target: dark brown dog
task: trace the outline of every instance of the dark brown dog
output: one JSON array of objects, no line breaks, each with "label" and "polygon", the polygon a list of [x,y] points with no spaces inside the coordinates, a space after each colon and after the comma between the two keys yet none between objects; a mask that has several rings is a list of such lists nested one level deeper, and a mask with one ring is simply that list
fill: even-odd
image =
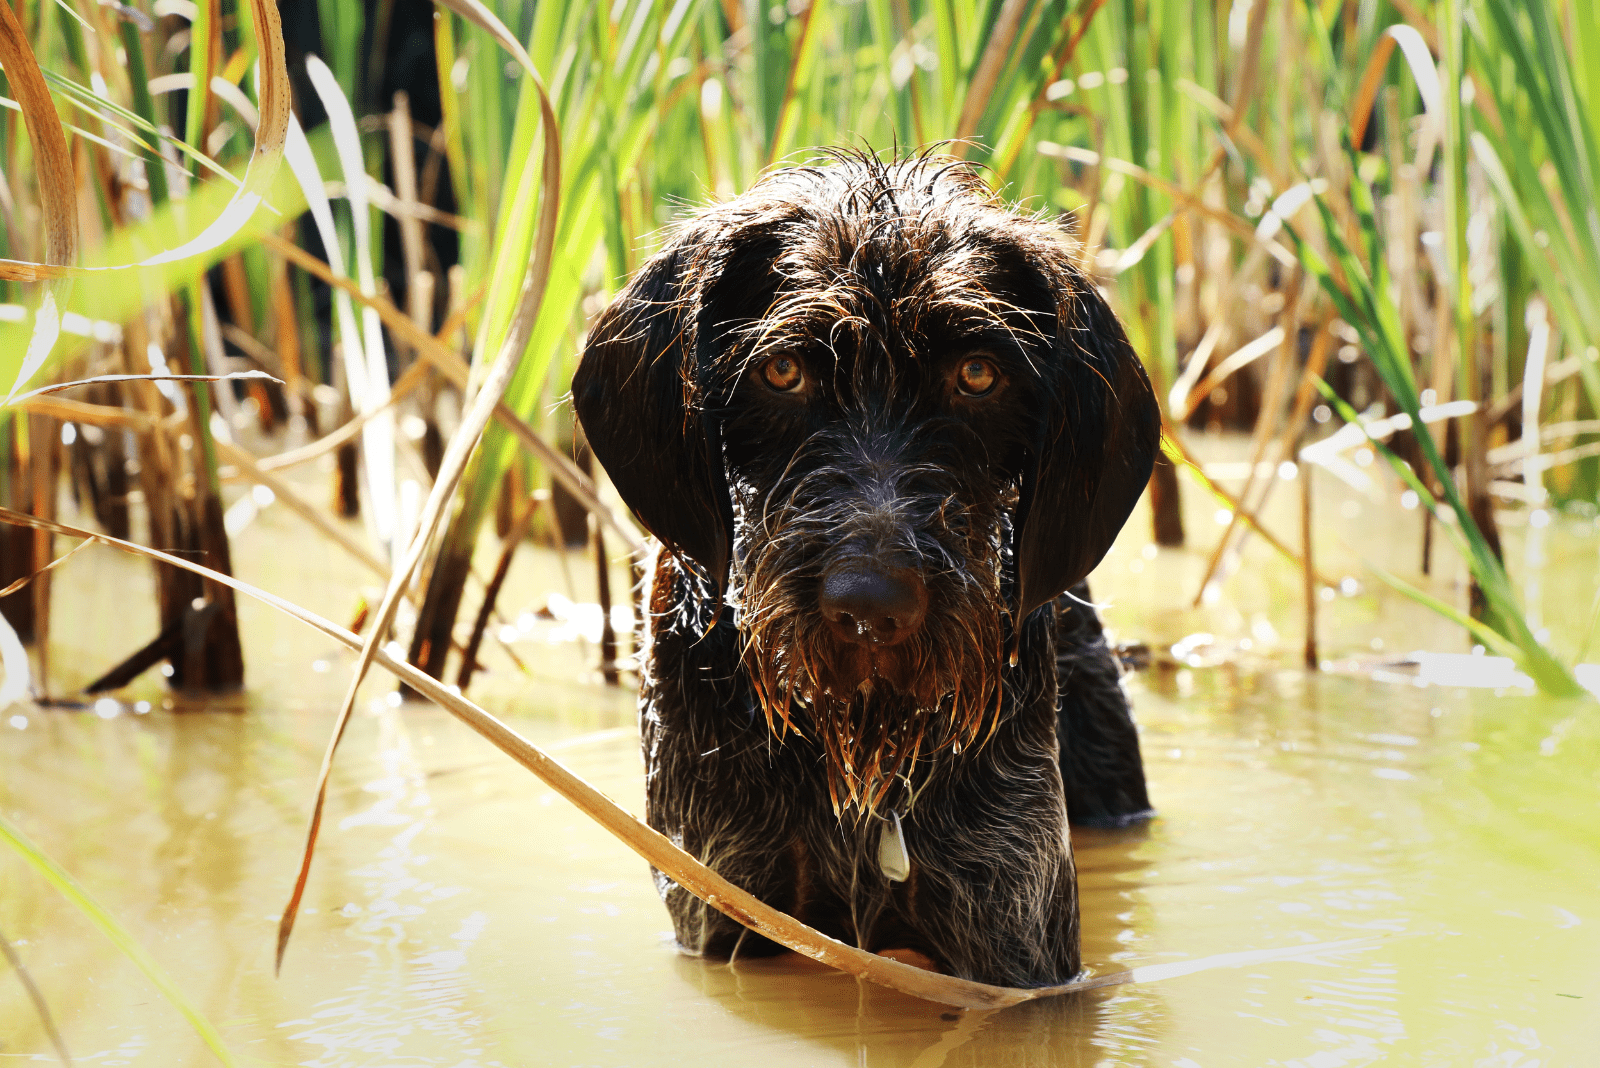
[{"label": "dark brown dog", "polygon": [[[1064,983],[1079,970],[1076,893],[1067,821],[1115,826],[1149,816],[1136,732],[1082,580],[1104,554],[1148,481],[1160,419],[1146,375],[1104,299],[1074,266],[1068,236],[1051,223],[1004,209],[965,165],[931,155],[885,163],[864,154],[834,154],[824,165],[776,171],[745,195],[685,221],[594,325],[573,391],[588,440],[626,502],[664,546],[650,581],[641,695],[649,822],[724,876],[827,933],[871,950],[913,949],[960,977],[1018,986]],[[681,945],[725,957],[777,949],[658,876]]]}]

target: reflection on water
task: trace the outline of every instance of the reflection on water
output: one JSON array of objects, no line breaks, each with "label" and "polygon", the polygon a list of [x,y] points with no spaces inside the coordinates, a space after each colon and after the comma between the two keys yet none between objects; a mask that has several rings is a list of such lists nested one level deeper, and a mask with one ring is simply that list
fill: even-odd
[{"label": "reflection on water", "polygon": [[[1600,1040],[1600,705],[1283,669],[1297,638],[1293,574],[1270,561],[1233,579],[1228,600],[1188,611],[1170,593],[1197,580],[1205,553],[1150,554],[1120,545],[1096,576],[1113,627],[1162,649],[1201,632],[1214,638],[1131,680],[1159,820],[1143,830],[1076,833],[1086,962],[1095,972],[1366,937],[1360,949],[1230,967],[988,1012],[957,1012],[865,985],[797,957],[719,965],[679,955],[642,861],[435,708],[391,705],[384,682],[368,685],[335,774],[321,847],[281,979],[272,974],[274,928],[294,875],[317,763],[350,662],[322,639],[249,606],[251,695],[223,714],[171,707],[153,681],[130,689],[119,704],[76,711],[13,709],[0,726],[0,807],[128,926],[222,1031],[241,1063],[318,1066],[718,1065],[749,1057],[767,1068],[834,1064],[873,1068],[1276,1065],[1327,1068],[1383,1063],[1520,1067],[1587,1064]],[[13,856],[0,853],[0,925],[46,998],[75,1061],[100,1065],[203,1065],[210,1056],[148,980]],[[520,626],[504,628],[532,678],[495,659],[478,696],[630,809],[643,809],[629,698],[580,679],[581,647]],[[145,621],[119,615],[122,592],[145,581],[142,565],[91,551],[62,571],[57,618],[82,619],[82,663],[61,655],[59,670],[91,677],[113,651],[143,642]],[[1371,590],[1333,603],[1326,656],[1348,658],[1421,648],[1460,653],[1459,635]],[[293,520],[268,508],[241,537],[257,580],[337,619],[352,614],[342,560],[250,554],[248,542],[294,536]],[[0,1056],[52,1064],[53,1052],[20,983],[0,972]],[[1582,605],[1559,604],[1546,574],[1545,624],[1583,615],[1593,580],[1593,533],[1547,529],[1546,552],[1582,576]],[[507,619],[537,615],[549,569],[509,596]]]},{"label": "reflection on water", "polygon": [[432,882],[439,874],[415,847],[416,839],[428,829],[436,814],[425,784],[425,773],[413,749],[402,712],[387,707],[377,715],[377,776],[361,788],[370,804],[340,821],[339,829],[370,828],[382,841],[369,862],[349,872],[350,899],[337,912],[350,921],[346,931],[353,955],[363,963],[361,978],[338,994],[315,1002],[306,1018],[287,1020],[277,1026],[291,1030],[290,1039],[322,1052],[303,1063],[314,1068],[350,1063],[349,1055],[357,1055],[357,1062],[404,1056],[409,1036],[418,1035],[467,1054],[483,1021],[463,1005],[468,995],[467,953],[488,924],[487,914],[478,910],[460,918],[458,929],[418,948],[406,925],[439,903],[466,892],[464,887]]}]

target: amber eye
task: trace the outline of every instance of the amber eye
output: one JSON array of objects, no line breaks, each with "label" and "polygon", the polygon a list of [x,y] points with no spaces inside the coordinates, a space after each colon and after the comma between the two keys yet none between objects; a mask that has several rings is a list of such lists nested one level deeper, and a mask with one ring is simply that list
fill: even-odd
[{"label": "amber eye", "polygon": [[958,388],[963,395],[970,397],[982,397],[994,390],[997,380],[997,373],[993,364],[986,359],[976,358],[967,358],[960,366],[957,379]]},{"label": "amber eye", "polygon": [[792,393],[800,390],[805,381],[803,368],[799,360],[793,356],[779,355],[767,360],[761,367],[761,375],[766,384],[772,389],[779,392]]}]

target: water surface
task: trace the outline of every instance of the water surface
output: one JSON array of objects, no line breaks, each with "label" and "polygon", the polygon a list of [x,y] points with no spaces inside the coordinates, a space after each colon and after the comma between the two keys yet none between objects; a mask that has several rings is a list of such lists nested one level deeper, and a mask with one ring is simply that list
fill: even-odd
[{"label": "water surface", "polygon": [[[1372,1064],[1551,1066],[1592,1062],[1600,1028],[1600,704],[1300,670],[1295,571],[1256,544],[1212,603],[1189,609],[1212,534],[1189,552],[1146,552],[1140,516],[1094,579],[1113,628],[1156,648],[1158,666],[1129,679],[1159,819],[1144,831],[1076,834],[1086,962],[1095,972],[1366,936],[1358,950],[1234,967],[986,1012],[949,1010],[866,985],[794,957],[724,966],[681,956],[642,861],[437,708],[390,703],[387,682],[369,683],[336,771],[322,846],[282,977],[272,976],[273,932],[295,871],[317,763],[349,664],[329,643],[258,606],[244,608],[251,693],[208,712],[168,702],[152,677],[96,711],[10,710],[0,728],[0,808],[96,895],[146,946],[222,1030],[242,1064],[327,1066],[649,1065],[712,1064],[903,1066],[1286,1065],[1325,1068]],[[182,1018],[122,955],[14,856],[0,853],[0,931],[15,944],[77,1063],[162,1066],[211,1063]],[[630,809],[643,811],[630,697],[591,678],[592,650],[566,627],[525,614],[564,580],[547,556],[506,597],[507,634],[530,676],[497,653],[474,695]],[[149,637],[145,565],[94,549],[61,571],[56,676],[69,688]],[[300,533],[292,516],[270,508],[239,539],[242,574],[340,620],[354,615],[351,567]],[[1323,656],[1365,668],[1412,647],[1464,652],[1459,633],[1389,595],[1365,589],[1325,605]],[[1355,576],[1368,556],[1401,567],[1417,550],[1415,515],[1339,511],[1353,496],[1333,486],[1320,491],[1325,568]],[[1541,602],[1551,627],[1583,619],[1593,587],[1595,532],[1583,517],[1551,525]],[[0,1054],[7,1063],[54,1062],[50,1045],[16,977],[0,970]],[[571,597],[588,599],[577,563]]]}]

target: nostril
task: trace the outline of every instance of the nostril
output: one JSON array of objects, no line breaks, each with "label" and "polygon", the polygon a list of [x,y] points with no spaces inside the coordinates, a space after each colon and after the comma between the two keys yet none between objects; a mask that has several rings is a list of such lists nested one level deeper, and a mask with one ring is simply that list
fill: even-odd
[{"label": "nostril", "polygon": [[845,640],[860,644],[894,644],[905,639],[917,630],[926,612],[927,590],[919,575],[912,569],[885,567],[873,562],[853,561],[825,574],[818,596],[819,607],[824,617]]}]

